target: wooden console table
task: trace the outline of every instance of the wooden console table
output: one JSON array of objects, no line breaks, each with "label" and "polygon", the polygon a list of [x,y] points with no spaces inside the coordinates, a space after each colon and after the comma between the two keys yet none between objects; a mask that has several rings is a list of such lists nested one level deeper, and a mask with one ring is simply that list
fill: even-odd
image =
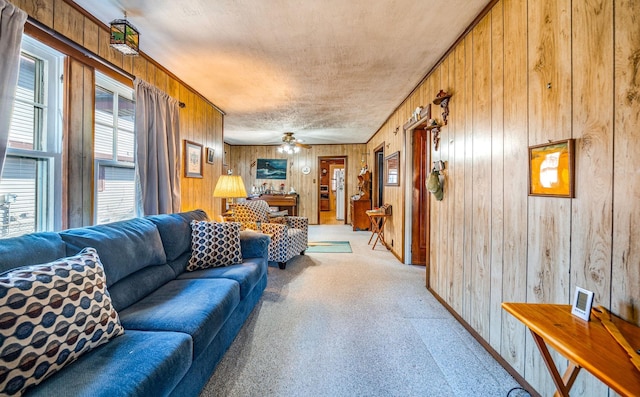
[{"label": "wooden console table", "polygon": [[[592,316],[590,323],[571,315],[571,305],[515,303],[502,303],[503,308],[528,327],[556,386],[555,396],[568,397],[571,388],[581,368],[585,369],[622,396],[640,396],[640,373],[631,362],[629,356],[604,327],[600,321]],[[634,348],[640,348],[640,329],[612,315],[612,320],[625,337]],[[563,377],[561,377],[550,355],[547,344],[569,360],[569,365]]]},{"label": "wooden console table", "polygon": [[294,216],[298,216],[298,194],[263,194],[258,197],[252,198],[254,200],[265,200],[269,206],[275,207],[279,207],[279,210],[287,210],[290,215]]}]

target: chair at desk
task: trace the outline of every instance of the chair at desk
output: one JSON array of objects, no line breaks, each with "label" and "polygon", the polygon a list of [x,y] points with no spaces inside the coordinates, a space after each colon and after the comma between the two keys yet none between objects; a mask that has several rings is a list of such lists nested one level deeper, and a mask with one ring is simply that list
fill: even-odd
[{"label": "chair at desk", "polygon": [[389,249],[388,245],[384,239],[384,228],[387,220],[391,215],[391,204],[385,204],[377,209],[369,210],[365,212],[370,219],[371,225],[372,234],[368,243],[370,244],[374,236],[376,236],[372,249],[374,249],[379,240],[385,247],[385,248]]}]

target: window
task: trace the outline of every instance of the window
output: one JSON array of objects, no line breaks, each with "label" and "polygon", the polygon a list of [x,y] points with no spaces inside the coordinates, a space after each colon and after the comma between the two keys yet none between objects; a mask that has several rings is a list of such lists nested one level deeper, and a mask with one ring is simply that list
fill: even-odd
[{"label": "window", "polygon": [[61,227],[61,182],[62,92],[61,74],[63,55],[41,43],[25,35],[23,39],[17,90],[9,133],[7,153],[2,177],[0,181],[0,237],[11,237],[38,231],[57,230]]},{"label": "window", "polygon": [[134,124],[135,116],[135,103],[133,99],[133,89],[125,86],[99,73],[96,73],[95,104],[95,126],[96,192],[95,196],[96,200],[95,220],[97,224],[133,218],[136,216],[135,148]]}]

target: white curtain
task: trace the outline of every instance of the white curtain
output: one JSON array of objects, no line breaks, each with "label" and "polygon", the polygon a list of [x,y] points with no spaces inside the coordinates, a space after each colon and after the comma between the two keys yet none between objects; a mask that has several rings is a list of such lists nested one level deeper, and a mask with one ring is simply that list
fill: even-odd
[{"label": "white curtain", "polygon": [[180,212],[180,190],[179,113],[178,101],[163,92],[140,79],[136,79],[134,83],[136,95],[136,108],[135,125],[137,149],[136,172],[142,205],[143,215],[149,215]]},{"label": "white curtain", "polygon": [[19,69],[21,41],[25,22],[27,18],[26,13],[5,0],[0,0],[0,111],[0,175],[1,177],[6,155],[11,117],[14,103]]}]

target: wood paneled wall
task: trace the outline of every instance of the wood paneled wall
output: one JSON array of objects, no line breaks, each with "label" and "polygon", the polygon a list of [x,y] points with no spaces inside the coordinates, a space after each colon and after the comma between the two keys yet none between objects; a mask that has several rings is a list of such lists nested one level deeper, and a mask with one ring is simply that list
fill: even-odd
[{"label": "wood paneled wall", "polygon": [[92,224],[93,218],[94,199],[93,195],[94,189],[93,155],[94,141],[93,132],[95,99],[93,95],[85,95],[84,92],[92,92],[95,82],[94,69],[74,59],[68,58],[65,63],[65,106],[68,116],[64,128],[65,144],[63,158],[63,183],[66,197],[63,224],[63,228],[73,228]]},{"label": "wood paneled wall", "polygon": [[[312,149],[302,149],[299,153],[291,155],[282,154],[277,152],[277,146],[228,146],[228,165],[235,175],[241,175],[248,193],[253,185],[257,186],[265,182],[272,182],[276,188],[280,183],[284,183],[287,192],[293,187],[300,195],[299,202],[298,215],[307,217],[311,224],[318,224],[318,198],[319,188],[318,157],[337,156],[346,156],[346,192],[347,198],[357,193],[357,177],[362,166],[362,161],[367,159],[366,144],[347,144],[343,145],[312,145]],[[256,180],[256,159],[285,159],[289,160],[286,181]],[[304,166],[308,166],[312,169],[309,174],[305,175],[300,171]],[[347,222],[350,223],[349,205],[347,201],[346,212]]]},{"label": "wood paneled wall", "polygon": [[[186,139],[215,149],[215,164],[204,164],[203,178],[181,178],[182,211],[203,208],[211,217],[220,214],[221,201],[212,197],[214,186],[223,168],[223,114],[211,103],[190,87],[180,81],[147,56],[126,57],[109,46],[109,34],[105,26],[82,12],[69,0],[11,0],[14,4],[27,12],[33,19],[82,46],[123,71],[149,82],[186,105],[180,112],[181,141]],[[82,64],[86,60],[78,58],[71,61],[67,103],[69,107],[66,133],[69,139],[65,153],[67,166],[66,177],[69,185],[66,223],[69,227],[86,225],[92,223],[93,203],[93,172],[86,172],[94,167],[91,160],[93,136],[93,67]],[[132,84],[126,77],[116,75],[117,80]],[[115,74],[106,68],[105,74]],[[203,162],[205,153],[203,149]]]},{"label": "wood paneled wall", "polygon": [[[368,151],[385,141],[389,151],[402,150],[402,133],[395,134],[395,129],[407,121],[415,107],[427,105],[442,88],[451,94],[449,124],[442,129],[440,150],[432,152],[433,159],[446,161],[444,201],[431,200],[430,288],[542,395],[551,395],[555,389],[535,345],[523,326],[499,308],[502,301],[570,303],[576,285],[595,291],[595,302],[640,326],[640,208],[637,204],[640,194],[640,139],[636,136],[640,126],[640,49],[639,3],[626,0],[499,0],[387,120],[368,144]],[[566,138],[576,139],[576,198],[528,197],[528,146]],[[607,396],[609,390],[583,370],[572,391],[572,396]],[[385,188],[396,209],[405,201],[401,189]],[[567,361],[554,355],[562,373]],[[439,107],[432,106],[432,115],[441,120]],[[393,229],[401,229],[400,219],[394,217]]]},{"label": "wood paneled wall", "polygon": [[[347,196],[354,195],[362,159],[372,166],[374,149],[383,143],[386,155],[401,151],[401,187],[384,187],[385,201],[393,205],[394,215],[386,227],[387,241],[395,240],[393,253],[403,258],[405,161],[403,125],[416,107],[429,104],[441,88],[451,93],[449,124],[442,129],[440,150],[432,152],[432,159],[446,161],[444,201],[429,200],[431,214],[430,287],[542,395],[551,395],[554,387],[533,343],[522,325],[499,309],[502,301],[569,303],[576,284],[596,292],[595,301],[640,326],[640,205],[640,141],[637,136],[640,123],[640,4],[629,0],[501,0],[448,54],[439,65],[394,112],[366,145],[318,145],[291,157],[286,188],[294,187],[301,195],[300,214],[317,223],[318,203],[317,156],[347,156]],[[254,161],[260,158],[284,158],[271,146],[223,146],[222,139],[223,116],[214,106],[146,57],[125,58],[108,46],[108,32],[64,0],[12,0],[36,20],[94,52],[116,66],[161,88],[187,105],[180,113],[182,137],[215,148],[215,165],[204,165],[204,179],[182,179],[183,209],[202,208],[214,215],[220,213],[221,204],[211,196],[224,162],[244,179],[248,189],[256,182]],[[527,197],[527,146],[564,138],[576,138],[576,198],[570,199]],[[85,113],[72,112],[68,127],[83,129],[70,143],[69,163],[79,160],[72,145],[84,145],[82,137],[93,134]],[[571,395],[606,395],[607,389],[582,370]],[[82,76],[81,95],[72,98],[72,103],[87,103],[92,95],[86,69],[73,66]],[[75,204],[68,209],[70,226],[86,223],[86,211],[76,212]],[[313,169],[308,176],[299,171],[304,164]],[[439,119],[439,107],[432,106],[432,114]],[[69,179],[79,177],[69,168]],[[558,358],[562,370],[567,362]]]},{"label": "wood paneled wall", "polygon": [[[394,113],[378,132],[369,141],[366,146],[366,149],[369,167],[372,172],[372,179],[377,178],[375,166],[374,150],[382,145],[384,150],[384,156],[386,157],[400,150],[400,160],[399,164],[400,176],[400,186],[383,186],[383,204],[391,204],[392,216],[387,219],[384,232],[385,236],[385,241],[389,244],[389,248],[398,259],[403,262],[405,253],[403,248],[404,236],[404,218],[405,214],[404,199],[404,187],[407,180],[407,176],[405,172],[406,156],[404,149],[404,134],[402,126],[410,116],[411,113],[418,105],[412,107],[412,103],[406,103],[400,108],[401,112]],[[374,195],[378,193],[373,192]]]}]

